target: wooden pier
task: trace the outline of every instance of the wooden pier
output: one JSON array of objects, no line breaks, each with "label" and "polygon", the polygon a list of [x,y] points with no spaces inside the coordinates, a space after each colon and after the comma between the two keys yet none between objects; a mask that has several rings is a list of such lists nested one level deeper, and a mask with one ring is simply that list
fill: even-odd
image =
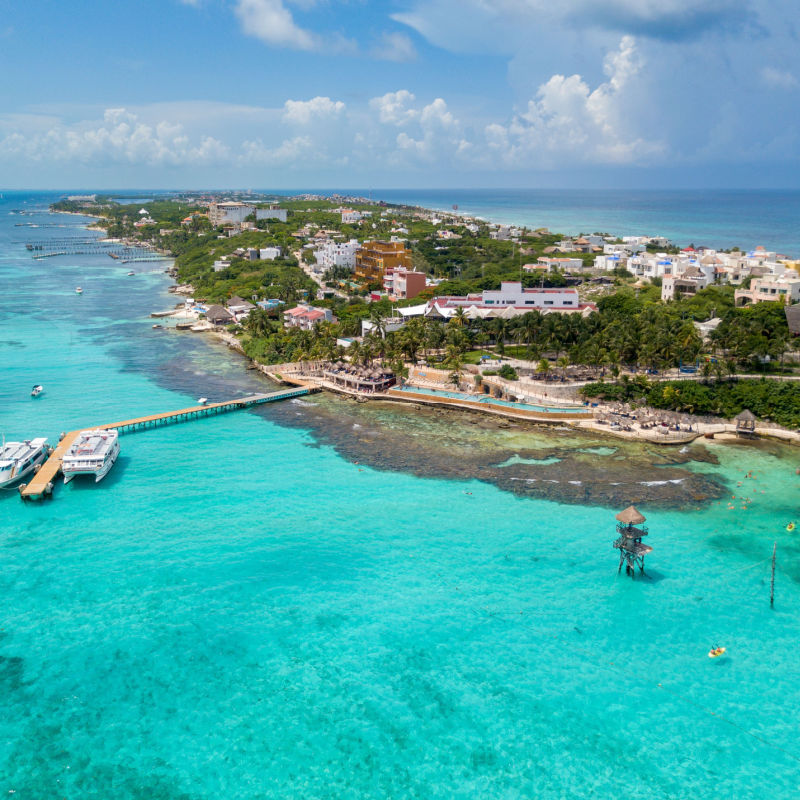
[{"label": "wooden pier", "polygon": [[[83,430],[91,428],[115,429],[121,434],[154,427],[193,420],[210,416],[301,396],[320,391],[319,387],[307,383],[299,386],[264,394],[255,394],[229,401],[195,406],[174,411],[139,417],[114,423],[89,426]],[[19,485],[20,494],[23,499],[40,499],[52,493],[55,479],[60,471],[63,458],[81,430],[74,430],[65,434],[49,458],[27,484]]]}]

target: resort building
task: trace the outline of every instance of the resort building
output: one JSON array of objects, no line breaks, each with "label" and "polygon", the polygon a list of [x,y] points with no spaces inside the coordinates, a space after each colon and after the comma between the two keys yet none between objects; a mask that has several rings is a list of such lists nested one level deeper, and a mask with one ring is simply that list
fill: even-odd
[{"label": "resort building", "polygon": [[316,324],[327,321],[334,323],[338,321],[329,309],[324,309],[306,305],[299,305],[285,312],[284,313],[284,326],[288,328],[299,328],[306,331],[313,330]]},{"label": "resort building", "polygon": [[418,296],[426,285],[426,277],[425,273],[417,272],[401,267],[386,269],[383,280],[383,287],[390,296],[396,299],[411,299]]},{"label": "resort building", "polygon": [[393,241],[373,240],[364,242],[356,254],[355,261],[355,279],[361,283],[382,282],[387,269],[403,268],[412,269],[411,254],[406,248],[405,243],[400,241]]},{"label": "resort building", "polygon": [[272,247],[260,248],[259,255],[261,260],[273,260],[281,256],[282,252],[281,248],[277,246],[270,246]]},{"label": "resort building", "polygon": [[795,272],[788,272],[780,277],[774,278],[759,278],[751,280],[750,289],[737,289],[734,296],[736,306],[741,306],[768,301],[780,301],[790,304],[800,301],[800,279]]},{"label": "resort building", "polygon": [[221,203],[210,203],[208,213],[209,219],[213,227],[218,227],[225,224],[232,224],[239,227],[249,215],[253,214],[256,210],[254,206],[245,204],[240,202],[223,202]]},{"label": "resort building", "polygon": [[425,304],[397,309],[398,313],[404,317],[425,315],[432,318],[448,319],[454,316],[460,308],[464,309],[465,316],[469,318],[510,318],[535,310],[541,313],[579,313],[586,316],[597,310],[595,303],[581,303],[577,290],[572,288],[556,289],[543,289],[523,288],[520,282],[502,282],[500,290],[485,290],[481,293],[464,296],[439,296]]}]

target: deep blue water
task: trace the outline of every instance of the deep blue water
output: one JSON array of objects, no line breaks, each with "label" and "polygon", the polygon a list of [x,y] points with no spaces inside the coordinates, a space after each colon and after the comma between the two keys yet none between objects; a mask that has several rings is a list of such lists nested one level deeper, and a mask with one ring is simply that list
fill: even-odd
[{"label": "deep blue water", "polygon": [[[353,464],[286,420],[308,418],[319,400],[311,399],[123,436],[121,459],[101,485],[75,481],[44,504],[23,504],[13,491],[0,494],[0,794],[20,800],[99,798],[165,800],[301,798],[565,798],[797,797],[799,767],[800,663],[795,655],[800,634],[800,545],[786,523],[798,519],[799,452],[787,449],[717,448],[721,463],[693,466],[721,476],[738,500],[646,513],[652,532],[648,580],[633,582],[616,574],[613,509],[519,498],[487,484],[425,478]],[[172,304],[159,268],[134,275],[105,256],[33,260],[23,244],[31,235],[8,210],[48,199],[8,194],[0,203],[0,429],[8,438],[43,435],[191,404],[201,394],[217,400],[267,386],[222,348],[194,335],[152,329],[148,313]],[[79,218],[41,214],[21,221],[68,227],[33,229],[37,238],[80,233]],[[773,541],[779,542],[778,603],[768,608],[768,561]],[[725,659],[708,660],[707,649],[716,642],[729,648]],[[615,448],[596,448],[597,457],[613,471]],[[46,393],[32,401],[28,392],[37,381]]]},{"label": "deep blue water", "polygon": [[800,258],[800,191],[730,190],[709,191],[547,190],[398,190],[375,189],[371,190],[349,190],[356,194],[390,202],[413,204],[448,211],[456,204],[460,213],[482,217],[491,221],[546,228],[567,234],[606,232],[616,235],[662,235],[683,247],[691,243],[710,247],[751,249],[759,245],[794,258]]}]

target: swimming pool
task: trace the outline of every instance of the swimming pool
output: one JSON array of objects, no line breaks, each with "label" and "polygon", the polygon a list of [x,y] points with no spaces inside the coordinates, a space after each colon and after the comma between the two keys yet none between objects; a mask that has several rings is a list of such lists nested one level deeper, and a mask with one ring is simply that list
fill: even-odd
[{"label": "swimming pool", "polygon": [[406,385],[398,389],[404,392],[425,395],[446,397],[470,402],[474,402],[545,413],[554,413],[587,414],[591,413],[588,408],[576,406],[547,407],[538,405],[507,401],[485,395],[479,396],[471,395],[461,392],[433,389],[424,389]]}]

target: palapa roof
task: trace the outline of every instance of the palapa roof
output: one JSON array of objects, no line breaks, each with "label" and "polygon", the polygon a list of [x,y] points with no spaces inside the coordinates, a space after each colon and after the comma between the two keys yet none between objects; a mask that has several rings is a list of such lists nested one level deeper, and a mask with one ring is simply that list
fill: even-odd
[{"label": "palapa roof", "polygon": [[735,418],[736,421],[742,421],[753,422],[757,420],[757,418],[749,409],[745,409],[738,415]]},{"label": "palapa roof", "polygon": [[623,524],[632,525],[637,525],[646,521],[644,516],[632,505],[616,515],[616,519]]},{"label": "palapa roof", "polygon": [[785,313],[790,332],[796,335],[800,335],[800,303],[794,305],[785,307]]}]

